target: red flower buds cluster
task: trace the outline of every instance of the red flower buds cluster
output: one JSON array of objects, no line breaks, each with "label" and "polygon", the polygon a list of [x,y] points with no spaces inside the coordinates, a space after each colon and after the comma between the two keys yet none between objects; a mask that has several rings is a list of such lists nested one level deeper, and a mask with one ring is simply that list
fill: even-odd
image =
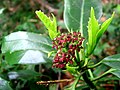
[{"label": "red flower buds cluster", "polygon": [[72,64],[74,63],[72,62],[76,59],[75,55],[75,51],[78,51],[79,52],[81,48],[82,42],[84,39],[85,38],[81,37],[81,33],[79,32],[75,32],[71,33],[63,34],[63,33],[59,36],[54,39],[52,43],[53,43],[53,49],[54,47],[57,51],[57,53],[55,57],[54,58],[53,63],[53,67],[60,68],[64,68],[65,67],[67,63]]}]

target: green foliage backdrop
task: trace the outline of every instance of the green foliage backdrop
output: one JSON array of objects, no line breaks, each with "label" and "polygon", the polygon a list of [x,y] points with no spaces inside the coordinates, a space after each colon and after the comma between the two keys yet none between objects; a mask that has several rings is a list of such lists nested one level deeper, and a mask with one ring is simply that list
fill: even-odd
[{"label": "green foliage backdrop", "polygon": [[[116,76],[108,76],[111,78],[104,78],[99,81],[98,86],[105,83],[105,84],[110,83],[114,85],[114,87],[113,88],[117,90],[119,87],[119,81],[118,81],[120,77],[119,66],[120,65],[119,61],[120,61],[119,57],[120,49],[120,24],[119,26],[120,19],[119,21],[120,15],[120,5],[118,4],[113,3],[109,2],[108,4],[103,4],[103,15],[101,19],[99,18],[102,14],[101,9],[100,0],[96,1],[97,0],[92,0],[92,2],[89,2],[89,0],[80,0],[83,2],[79,3],[74,3],[74,0],[65,0],[65,12],[63,12],[63,8],[64,4],[63,0],[2,0],[0,3],[0,47],[2,42],[3,43],[3,47],[1,47],[2,51],[6,56],[5,58],[3,55],[4,54],[0,54],[0,89],[3,90],[3,89],[10,90],[24,90],[22,89],[37,90],[41,89],[44,90],[54,90],[59,87],[57,85],[48,85],[50,86],[38,85],[35,83],[38,81],[45,80],[55,80],[60,79],[61,76],[68,77],[61,71],[62,70],[50,68],[52,67],[52,56],[48,58],[48,53],[53,50],[50,38],[47,36],[51,34],[47,32],[47,28],[44,27],[43,23],[41,23],[35,13],[36,10],[40,10],[41,9],[47,16],[51,16],[51,12],[54,13],[55,17],[57,17],[57,22],[56,23],[54,19],[54,24],[52,24],[53,26],[57,23],[58,24],[58,28],[55,27],[56,34],[50,37],[53,38],[58,34],[56,29],[60,30],[62,32],[67,32],[66,29],[65,24],[69,30],[69,31],[80,30],[78,29],[83,30],[83,29],[80,28],[86,28],[82,31],[86,36],[87,24],[83,25],[82,26],[82,22],[84,22],[87,20],[90,12],[85,8],[91,8],[91,3],[94,3],[93,7],[95,8],[95,12],[97,17],[101,23],[102,22],[107,19],[106,18],[110,17],[114,10],[116,13],[112,23],[108,29],[100,40],[96,48],[91,57],[93,61],[96,61],[93,63],[96,63],[103,59],[102,64],[102,65],[96,68],[94,72],[94,76],[102,75],[101,74],[101,72],[105,72],[108,68],[107,65],[110,68],[113,68],[108,71],[108,73],[111,73]],[[78,79],[78,77],[73,84],[68,89],[70,90],[75,88],[75,84],[77,83]],[[79,90],[82,88],[86,88],[89,86],[85,85],[84,87],[79,87],[75,90]],[[79,12],[79,15],[74,15],[75,12]],[[113,56],[108,56],[110,57],[104,58],[108,55],[113,55]],[[48,62],[45,64],[41,64],[37,64],[42,62],[43,63]],[[9,35],[7,37],[3,39],[5,35]],[[77,20],[81,22],[76,23],[76,21]],[[119,70],[114,70],[114,68],[117,68]],[[82,11],[86,12],[85,13],[81,13],[81,11]],[[72,21],[67,21],[71,18]],[[83,20],[80,19],[84,16]],[[72,17],[68,17],[69,14]],[[65,23],[64,25],[63,21],[64,19]],[[116,56],[112,54],[117,54]],[[33,61],[33,60],[37,60],[38,61]],[[63,17],[63,13],[65,13],[64,15]],[[76,20],[74,18],[78,18]],[[59,89],[62,88],[60,86]],[[75,24],[74,26],[72,25]],[[14,32],[16,33],[11,33]],[[108,82],[103,82],[106,81]]]}]

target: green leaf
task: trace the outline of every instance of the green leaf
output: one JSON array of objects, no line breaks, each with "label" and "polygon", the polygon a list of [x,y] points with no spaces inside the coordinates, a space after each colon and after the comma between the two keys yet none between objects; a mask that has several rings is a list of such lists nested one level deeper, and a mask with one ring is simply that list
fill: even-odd
[{"label": "green leaf", "polygon": [[53,20],[50,19],[50,17],[48,17],[40,10],[35,12],[39,18],[41,20],[48,30],[50,38],[53,39],[60,33],[57,32],[57,28],[56,19],[55,17],[52,13]]},{"label": "green leaf", "polygon": [[113,12],[112,17],[105,21],[99,29],[99,25],[97,20],[96,20],[93,8],[91,8],[90,18],[88,24],[88,41],[87,54],[86,56],[88,57],[90,54],[91,56],[91,54],[94,50],[100,38],[106,30],[111,22],[113,18],[114,14]]},{"label": "green leaf", "polygon": [[95,81],[102,78],[103,77],[117,70],[118,69],[111,68],[110,69],[106,71],[100,75],[94,78],[92,78],[92,81]]},{"label": "green leaf", "polygon": [[102,78],[98,81],[102,82],[105,81],[103,82],[107,81],[118,80],[120,80],[119,78],[115,76],[111,76],[109,79],[108,76],[106,76]]},{"label": "green leaf", "polygon": [[13,90],[10,86],[8,81],[5,80],[0,77],[0,90]]},{"label": "green leaf", "polygon": [[116,54],[116,55],[109,56],[103,59],[102,62],[104,64],[110,67],[120,70],[120,54]]},{"label": "green leaf", "polygon": [[93,72],[94,76],[98,76],[102,74],[100,73],[106,72],[104,71],[108,70],[108,67],[104,64],[99,65],[101,66],[96,67],[96,68]]},{"label": "green leaf", "polygon": [[99,29],[99,25],[97,20],[96,20],[93,7],[91,9],[90,17],[88,23],[88,52],[87,50],[88,54],[89,55],[90,55],[94,49],[96,45],[96,35]]},{"label": "green leaf", "polygon": [[48,59],[46,53],[42,53],[41,51],[35,50],[25,50],[23,51],[16,51],[12,53],[7,52],[5,55],[5,59],[7,60],[8,64],[12,65],[13,64],[36,64],[48,62],[52,61],[52,58],[49,57]]},{"label": "green leaf", "polygon": [[47,54],[51,51],[53,51],[52,47],[51,40],[45,36],[33,33],[23,32],[16,32],[14,33],[13,33],[5,37],[2,44],[2,53],[4,53],[5,57],[9,64],[36,64],[45,62],[51,60],[47,58]]},{"label": "green leaf", "polygon": [[[102,73],[104,74],[100,76],[108,75],[106,74],[110,73],[118,77],[119,79],[120,77],[120,69],[116,69],[112,68],[110,69],[104,73]],[[98,77],[99,77],[99,76],[98,75]]]},{"label": "green leaf", "polygon": [[97,36],[97,42],[98,42],[100,38],[106,30],[111,22],[114,16],[115,12],[114,11],[111,17],[112,18],[107,19],[102,25],[99,31],[98,32],[96,38]]},{"label": "green leaf", "polygon": [[3,40],[2,47],[2,53],[10,52],[10,53],[21,50],[38,50],[42,51],[46,53],[49,53],[52,49],[53,51],[52,46],[52,44],[50,39],[46,36],[38,34],[28,32],[24,32],[20,31],[18,32],[12,33],[4,38]]},{"label": "green leaf", "polygon": [[102,14],[102,9],[101,0],[90,0],[92,1],[88,0],[65,0],[64,9],[65,7],[64,12],[64,20],[65,24],[69,31],[73,30],[74,31],[80,31],[83,35],[83,37],[87,38],[87,25],[89,17],[90,9],[92,7],[94,7],[96,14],[97,19],[99,19]]},{"label": "green leaf", "polygon": [[116,76],[120,79],[120,69],[118,70],[116,70],[112,72],[111,73]]},{"label": "green leaf", "polygon": [[103,59],[102,62],[104,64],[114,69],[117,69],[111,72],[109,73],[111,73],[119,78],[120,78],[120,54],[116,54],[116,55],[109,56]]}]

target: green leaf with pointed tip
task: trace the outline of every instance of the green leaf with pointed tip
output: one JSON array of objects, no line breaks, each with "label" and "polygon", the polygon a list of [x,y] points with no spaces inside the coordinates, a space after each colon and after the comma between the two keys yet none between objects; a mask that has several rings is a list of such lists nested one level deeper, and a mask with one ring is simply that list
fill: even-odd
[{"label": "green leaf with pointed tip", "polygon": [[102,25],[100,29],[97,34],[97,42],[98,42],[100,38],[107,29],[111,22],[114,16],[115,12],[114,11],[111,17],[112,18],[107,19]]},{"label": "green leaf with pointed tip", "polygon": [[87,50],[86,54],[87,52],[86,56],[88,57],[90,54],[91,56],[91,54],[94,50],[100,38],[106,30],[111,22],[113,18],[114,14],[113,12],[112,17],[107,20],[103,23],[101,27],[100,28],[97,20],[96,20],[93,8],[91,8],[91,12],[90,17],[88,24],[88,45]]},{"label": "green leaf with pointed tip", "polygon": [[94,49],[94,48],[96,45],[96,35],[99,29],[99,25],[97,20],[96,20],[93,7],[91,7],[91,11],[90,16],[88,23],[88,52],[87,50],[88,54],[89,55],[90,55]]},{"label": "green leaf with pointed tip", "polygon": [[52,61],[50,60],[52,59],[48,59],[47,54],[51,51],[53,51],[52,47],[51,40],[47,37],[46,36],[33,33],[23,32],[14,32],[16,33],[12,33],[4,38],[2,45],[2,52],[5,56],[5,57],[9,64],[34,64],[43,63],[47,61],[49,62],[49,60]]},{"label": "green leaf with pointed tip", "polygon": [[53,39],[60,33],[57,32],[57,28],[56,19],[55,17],[52,13],[53,20],[50,19],[50,17],[48,17],[40,10],[35,12],[39,18],[41,20],[48,30],[50,38]]},{"label": "green leaf with pointed tip", "polygon": [[71,30],[76,31],[78,31],[82,33],[83,35],[83,37],[87,38],[88,34],[87,36],[87,25],[89,17],[90,9],[92,7],[94,7],[96,14],[97,19],[99,19],[102,14],[102,9],[101,0],[90,0],[92,1],[88,0],[65,0],[64,7],[65,8],[64,11],[64,21],[66,26],[70,33]]},{"label": "green leaf with pointed tip", "polygon": [[109,56],[103,59],[102,62],[104,64],[110,67],[120,70],[120,54],[116,54],[116,55]]},{"label": "green leaf with pointed tip", "polygon": [[5,80],[0,77],[0,90],[13,90],[10,86],[8,81]]}]

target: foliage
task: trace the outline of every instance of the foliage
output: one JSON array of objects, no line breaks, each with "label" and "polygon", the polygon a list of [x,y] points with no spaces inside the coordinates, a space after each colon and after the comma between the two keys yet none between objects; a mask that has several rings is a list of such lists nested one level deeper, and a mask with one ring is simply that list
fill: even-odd
[{"label": "foliage", "polygon": [[86,38],[87,34],[87,25],[89,17],[90,10],[91,6],[94,7],[96,13],[97,19],[100,18],[100,17],[102,13],[101,3],[100,0],[96,1],[97,0],[88,1],[90,0],[80,0],[82,1],[78,0],[74,1],[75,0],[65,0],[65,4],[64,15],[64,21],[66,26],[69,31],[79,31],[84,35],[82,36]]},{"label": "foliage", "polygon": [[[113,18],[114,14],[114,12],[112,16],[112,17],[107,20],[100,26],[97,21],[95,17],[93,8],[91,8],[91,13],[90,18],[88,24],[88,48],[87,52],[89,56],[92,52],[93,52],[95,47],[96,47],[96,45],[98,42],[100,38],[106,30],[111,22]],[[94,38],[95,37],[97,38]]]},{"label": "foliage", "polygon": [[[58,73],[56,73],[60,70],[52,69],[51,70],[52,60],[49,58],[47,56],[47,52],[41,52],[38,50],[31,50],[30,47],[33,47],[31,46],[30,46],[28,51],[21,49],[23,48],[19,48],[19,50],[15,50],[15,48],[13,45],[14,51],[11,53],[7,53],[7,57],[4,57],[3,54],[0,54],[0,77],[2,77],[9,85],[14,90],[23,90],[21,89],[36,90],[41,89],[45,90],[49,88],[47,85],[47,87],[42,85],[37,85],[36,82],[40,80],[44,80],[57,79]],[[38,37],[36,36],[41,36],[41,38],[42,38],[46,37],[43,41],[47,42],[51,45],[50,38],[46,38],[47,36],[46,36],[48,33],[44,25],[42,25],[41,21],[40,23],[34,12],[40,8],[41,8],[41,10],[46,12],[49,15],[50,12],[54,12],[54,10],[57,11],[58,20],[61,16],[61,12],[63,7],[62,5],[63,1],[54,0],[43,0],[45,1],[39,0],[29,0],[31,1],[25,0],[2,0],[0,4],[0,46],[1,48],[1,44],[5,39],[3,41],[4,36],[5,36],[13,32],[16,32],[17,35],[17,32],[20,36],[17,38],[23,37],[19,34],[20,33],[25,32],[29,33],[30,31],[29,37],[33,39],[31,35],[35,34],[35,38],[37,41]],[[25,58],[27,58],[30,60],[29,56],[30,58],[31,56],[31,61],[29,62],[34,61],[33,58],[35,59],[36,57],[37,62],[33,62],[36,63],[42,59],[42,62],[47,62],[47,64],[33,65],[29,64],[29,65],[22,64],[18,64],[20,59],[17,59],[23,57],[25,54]],[[31,43],[35,46],[34,39],[32,43],[30,39],[29,41],[27,38],[27,34],[25,35],[26,34],[23,35],[24,39],[20,41],[23,41],[21,42],[18,40],[20,39],[15,40],[15,42],[12,42],[17,44],[17,41],[21,47],[23,45],[24,49],[25,49],[24,45],[24,41],[26,43]],[[44,3],[48,3],[47,5],[52,8],[53,8],[52,11],[44,5]],[[10,78],[9,75],[12,77],[19,75],[19,77],[14,78]],[[39,46],[40,42],[37,42],[36,44],[38,48]],[[12,41],[8,42],[5,44],[11,43],[11,42]],[[15,36],[12,34],[15,38],[16,36],[15,34]],[[45,44],[41,44],[44,46],[45,46]],[[25,63],[29,63],[27,62],[22,62]],[[38,33],[37,35],[34,33]],[[20,44],[20,43],[23,44],[21,45]],[[51,47],[51,49],[50,52],[52,49]],[[46,60],[48,61],[43,61]],[[5,89],[8,90],[10,89]],[[34,56],[33,54],[34,52]],[[20,74],[19,72],[20,70]],[[41,74],[42,72],[42,76]]]},{"label": "foliage", "polygon": [[48,29],[50,38],[53,39],[58,35],[57,28],[56,19],[52,13],[53,19],[54,20],[49,20],[51,19],[47,17],[44,13],[40,11],[36,11],[37,16],[39,17],[46,27]]},{"label": "foliage", "polygon": [[2,52],[6,54],[6,57],[5,57],[9,64],[36,64],[34,63],[38,64],[36,63],[47,62],[44,59],[45,55],[43,55],[43,53],[46,54],[50,52],[51,50],[52,52],[52,46],[50,41],[52,41],[48,38],[47,37],[47,36],[40,35],[32,33],[24,32],[15,32],[4,38],[2,48]]},{"label": "foliage", "polygon": [[[25,88],[33,90],[42,89],[47,89],[41,85],[37,85],[36,83],[39,79],[41,81],[40,83],[46,84],[53,83],[53,88],[50,84],[49,89],[55,89],[56,89],[57,85],[55,84],[54,83],[58,81],[42,81],[42,76],[48,77],[48,80],[51,80],[51,76],[48,75],[46,76],[43,73],[39,72],[41,68],[37,68],[43,65],[42,63],[45,63],[46,69],[49,69],[55,73],[56,72],[60,72],[59,68],[63,69],[64,71],[68,71],[72,74],[74,78],[71,78],[74,80],[72,84],[69,85],[64,88],[66,90],[89,89],[87,88],[95,89],[100,88],[100,81],[104,77],[108,75],[113,74],[119,81],[120,77],[120,70],[118,66],[120,65],[120,56],[119,54],[108,56],[96,63],[92,60],[91,55],[94,54],[94,51],[97,45],[99,40],[108,27],[112,20],[114,16],[113,12],[112,16],[101,25],[98,24],[98,20],[96,20],[100,18],[102,8],[100,3],[95,1],[80,0],[72,1],[65,0],[65,2],[64,7],[65,5],[64,14],[64,21],[68,31],[66,35],[66,33],[60,33],[57,29],[57,24],[56,19],[52,13],[53,18],[52,20],[48,17],[41,11],[36,11],[36,13],[40,20],[41,20],[48,30],[49,36],[42,34],[37,34],[29,32],[25,32],[21,31],[12,33],[7,36],[5,36],[2,42],[2,53],[5,58],[2,59],[1,66],[2,68],[7,65],[8,67],[5,67],[5,70],[8,70],[7,73],[1,70],[2,74],[1,75],[1,82],[5,83],[4,85],[0,87],[1,89],[8,88],[11,90],[14,89],[25,89]],[[15,88],[14,86],[16,83],[12,84],[13,80],[18,80],[17,85]],[[102,71],[104,72],[100,71],[99,67],[107,67]],[[95,74],[95,72],[99,72],[98,71],[102,74]],[[88,29],[86,29],[87,25],[88,22]],[[10,85],[7,81],[6,80],[10,81]],[[51,66],[52,64],[53,68],[51,70]],[[6,77],[3,77],[5,73]],[[53,66],[52,63],[52,58],[53,60]],[[1,8],[1,12],[3,11]],[[79,2],[82,1],[82,3]],[[94,10],[95,7],[95,12]],[[90,17],[89,15],[90,12]]]}]

